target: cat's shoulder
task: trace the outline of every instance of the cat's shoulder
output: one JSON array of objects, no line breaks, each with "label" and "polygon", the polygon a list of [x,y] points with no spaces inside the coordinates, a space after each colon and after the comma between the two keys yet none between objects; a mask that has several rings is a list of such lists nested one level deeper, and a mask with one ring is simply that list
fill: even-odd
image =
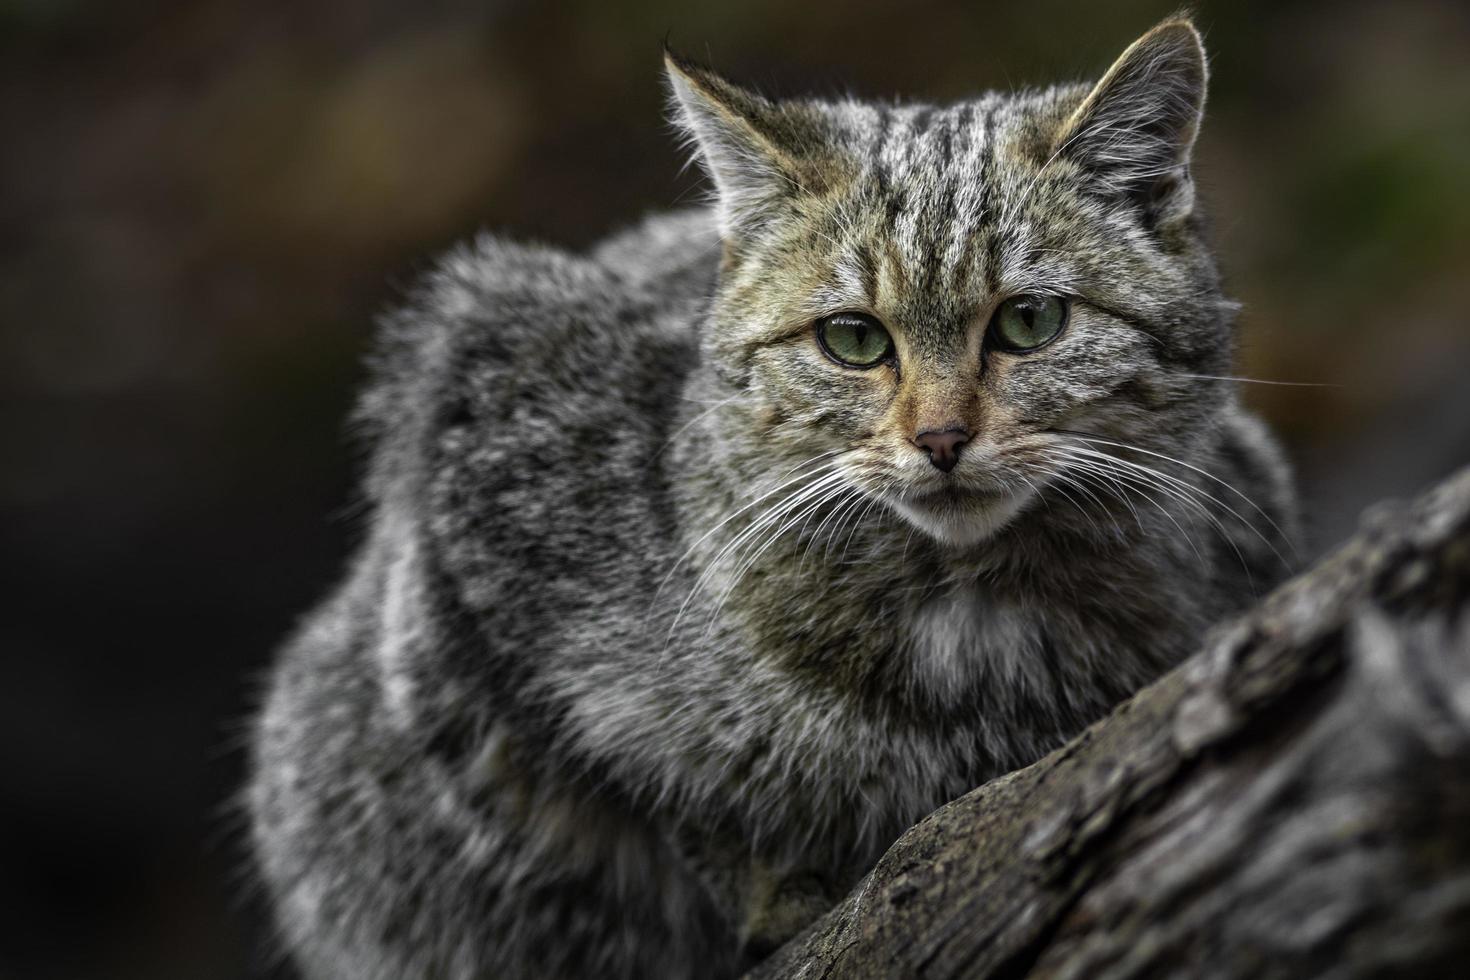
[{"label": "cat's shoulder", "polygon": [[590,259],[620,278],[626,288],[635,290],[654,289],[677,295],[708,296],[713,289],[721,242],[716,217],[711,209],[699,208],[647,216],[640,222],[604,240],[591,251]]},{"label": "cat's shoulder", "polygon": [[650,217],[581,253],[484,234],[449,251],[421,277],[403,304],[382,317],[373,359],[374,379],[358,415],[369,424],[394,426],[427,403],[509,395],[514,390],[536,389],[542,399],[578,389],[614,392],[617,384],[646,372],[648,364],[666,366],[691,357],[695,328],[713,288],[718,260],[718,237],[707,211],[686,211]]},{"label": "cat's shoulder", "polygon": [[[586,477],[588,455],[615,453],[646,460],[661,443],[678,408],[683,381],[698,358],[698,332],[716,275],[719,247],[699,213],[650,218],[582,254],[485,235],[449,251],[421,279],[404,304],[382,318],[369,378],[354,413],[355,427],[370,455],[369,494],[379,501],[402,492],[417,500],[429,474],[454,474],[453,484],[486,489],[532,478],[549,487],[562,472],[561,489],[571,494]],[[619,436],[611,440],[608,422],[616,419]]]},{"label": "cat's shoulder", "polygon": [[637,306],[657,313],[662,306],[682,308],[692,299],[707,299],[714,282],[719,246],[718,231],[710,211],[694,209],[650,215],[594,245],[583,253],[483,233],[468,245],[449,252],[427,279],[428,299],[450,316],[490,315],[515,324],[530,315],[570,308],[583,315],[600,306],[613,313]]},{"label": "cat's shoulder", "polygon": [[534,341],[572,322],[593,329],[602,326],[627,327],[630,315],[643,314],[639,321],[653,323],[669,313],[679,314],[707,301],[715,279],[719,238],[709,212],[692,210],[650,216],[581,253],[486,233],[447,252],[420,282],[403,311],[390,319],[397,328],[425,324],[463,332],[484,332],[512,347],[518,339]]},{"label": "cat's shoulder", "polygon": [[1222,557],[1224,571],[1229,578],[1243,572],[1235,587],[1241,596],[1261,596],[1268,587],[1286,577],[1295,569],[1302,541],[1294,478],[1287,457],[1271,430],[1254,413],[1235,404],[1220,414],[1218,454],[1213,463],[1208,491],[1220,499],[1229,518],[1222,518],[1221,528],[1232,546]]},{"label": "cat's shoulder", "polygon": [[1280,526],[1278,533],[1283,534],[1293,543],[1298,536],[1295,485],[1290,463],[1278,440],[1267,425],[1253,412],[1235,405],[1221,415],[1221,448],[1229,478]]}]

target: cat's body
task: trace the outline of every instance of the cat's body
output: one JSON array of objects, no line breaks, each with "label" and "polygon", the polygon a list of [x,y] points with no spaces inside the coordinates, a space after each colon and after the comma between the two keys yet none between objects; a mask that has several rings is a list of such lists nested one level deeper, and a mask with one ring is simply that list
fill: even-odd
[{"label": "cat's body", "polygon": [[[1162,232],[1042,195],[1053,224],[1041,227],[1023,191],[1039,171],[1006,163],[1049,125],[1062,126],[1088,91],[1064,89],[946,109],[846,106],[844,138],[875,164],[844,178],[842,206],[797,205],[819,231],[751,231],[751,208],[722,183],[722,209],[656,219],[583,257],[486,241],[450,256],[387,327],[378,376],[361,413],[373,436],[372,527],[342,588],[308,620],[283,656],[258,728],[252,804],[257,849],[287,943],[313,975],[354,977],[727,976],[791,933],[849,887],[900,832],[938,805],[1051,749],[1188,652],[1206,625],[1282,574],[1272,527],[1237,491],[1288,524],[1291,500],[1279,454],[1223,383],[1188,377],[1229,373],[1228,309],[1191,221]],[[976,316],[1009,280],[1032,281],[1049,268],[1083,297],[1049,353],[976,353],[982,393],[950,406],[965,426],[953,482],[1019,465],[979,425],[1066,440],[1074,481],[1016,479],[933,505],[854,482],[885,425],[922,423],[950,363],[964,363]],[[869,293],[835,305],[880,310],[899,343],[891,365],[860,372],[819,360],[809,336],[751,342],[740,319],[775,302],[761,290],[800,292],[822,238],[834,244],[826,288]],[[1098,454],[1129,456],[1161,471],[1154,477],[1096,470]],[[1158,346],[1121,342],[1085,299]],[[874,267],[845,275],[841,229]],[[1114,360],[1060,362],[1079,337]],[[979,188],[906,176],[967,172]],[[1025,371],[1048,362],[1058,382],[1044,386]],[[791,274],[760,273],[759,247]],[[1059,463],[1031,443],[1031,465]]]}]

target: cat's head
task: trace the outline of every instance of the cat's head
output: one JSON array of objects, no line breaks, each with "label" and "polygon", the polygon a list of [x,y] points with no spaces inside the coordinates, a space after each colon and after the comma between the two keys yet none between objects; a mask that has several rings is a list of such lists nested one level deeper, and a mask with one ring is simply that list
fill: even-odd
[{"label": "cat's head", "polygon": [[739,393],[740,424],[777,460],[825,465],[944,543],[965,546],[1008,523],[1068,464],[1066,432],[1084,431],[1143,442],[1185,432],[1208,416],[1214,390],[1183,376],[1221,370],[1229,356],[1228,320],[1210,254],[1199,235],[1189,163],[1205,100],[1206,62],[1198,33],[1188,21],[1172,19],[1135,41],[1097,84],[983,97],[951,106],[769,100],[671,55],[667,66],[678,120],[713,180],[725,254],[720,289],[705,336],[706,357]]}]

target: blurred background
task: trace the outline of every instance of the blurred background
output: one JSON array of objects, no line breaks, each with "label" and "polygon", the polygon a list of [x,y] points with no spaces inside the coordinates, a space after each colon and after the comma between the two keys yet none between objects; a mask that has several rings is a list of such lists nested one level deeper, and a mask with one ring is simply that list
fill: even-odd
[{"label": "blurred background", "polygon": [[[440,249],[480,228],[576,247],[699,192],[664,124],[659,72],[661,39],[766,90],[958,99],[979,90],[1093,77],[1173,3],[841,3],[810,0],[500,2],[362,0],[0,0],[0,541],[5,609],[0,624],[0,977],[227,977],[281,975],[247,879],[231,799],[243,777],[239,732],[275,643],[333,580],[357,532],[350,488],[355,462],[343,429],[372,320]],[[1456,0],[1294,4],[1259,1],[1196,5],[1213,56],[1212,101],[1197,164],[1232,292],[1243,302],[1241,375],[1322,387],[1246,385],[1245,395],[1284,435],[1301,476],[1314,555],[1342,538],[1372,500],[1412,493],[1470,457],[1470,6]]]}]

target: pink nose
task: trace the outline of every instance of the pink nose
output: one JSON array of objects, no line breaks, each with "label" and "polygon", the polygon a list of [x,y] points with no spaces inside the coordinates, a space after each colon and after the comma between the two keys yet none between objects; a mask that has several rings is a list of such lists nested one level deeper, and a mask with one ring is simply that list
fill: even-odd
[{"label": "pink nose", "polygon": [[951,426],[941,430],[927,430],[918,433],[913,440],[915,444],[928,453],[931,463],[945,473],[951,471],[957,463],[960,447],[970,439],[970,432],[957,426]]}]

